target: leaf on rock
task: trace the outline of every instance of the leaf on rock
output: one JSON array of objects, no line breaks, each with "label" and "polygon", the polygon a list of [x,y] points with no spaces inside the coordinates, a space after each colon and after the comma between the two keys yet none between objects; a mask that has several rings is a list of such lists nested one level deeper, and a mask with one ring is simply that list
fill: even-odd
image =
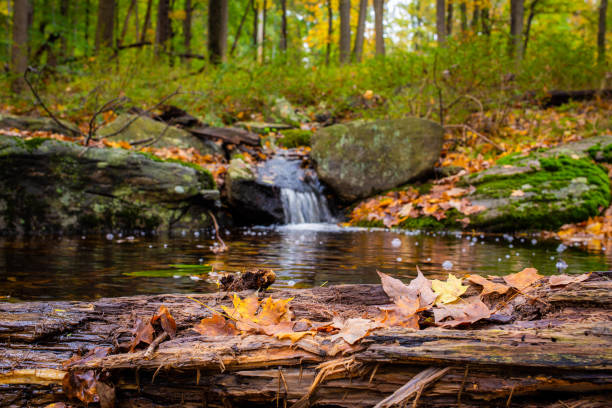
[{"label": "leaf on rock", "polygon": [[359,318],[350,318],[343,322],[337,318],[334,318],[333,326],[341,330],[336,335],[331,336],[331,340],[335,341],[338,339],[342,339],[349,344],[352,345],[368,335],[373,330],[382,326],[381,323],[369,319]]},{"label": "leaf on rock", "polygon": [[[463,324],[475,323],[476,321],[490,317],[492,312],[482,301],[479,296],[474,296],[463,300],[465,301],[450,305],[443,305],[438,308],[433,308],[435,323],[444,327],[454,327]],[[450,316],[451,320],[442,321]]]},{"label": "leaf on rock", "polygon": [[526,268],[520,272],[508,275],[503,277],[504,281],[509,285],[517,290],[521,291],[527,288],[539,280],[543,278],[543,276],[538,274],[537,269],[533,268]]},{"label": "leaf on rock", "polygon": [[433,280],[431,284],[434,292],[437,296],[436,303],[437,305],[450,303],[455,301],[466,291],[468,287],[462,285],[462,279],[457,278],[453,275],[449,274],[446,281]]},{"label": "leaf on rock", "polygon": [[229,336],[238,334],[238,331],[233,323],[222,316],[218,314],[213,314],[211,317],[203,319],[195,326],[192,329],[199,333],[203,335],[212,337],[221,336]]},{"label": "leaf on rock", "polygon": [[577,275],[573,276],[569,275],[554,275],[549,277],[549,284],[552,286],[564,286],[572,283],[576,283],[584,281],[588,279],[591,273],[587,273],[585,274]]},{"label": "leaf on rock", "polygon": [[162,328],[168,335],[171,339],[175,339],[177,327],[176,323],[173,317],[170,313],[166,306],[161,305],[155,314],[151,319],[151,324],[155,324],[159,320],[160,324]]},{"label": "leaf on rock", "polygon": [[485,278],[478,275],[470,275],[466,278],[471,282],[484,287],[480,295],[486,295],[492,293],[496,293],[503,294],[507,292],[510,288],[509,286],[499,283],[492,282]]}]

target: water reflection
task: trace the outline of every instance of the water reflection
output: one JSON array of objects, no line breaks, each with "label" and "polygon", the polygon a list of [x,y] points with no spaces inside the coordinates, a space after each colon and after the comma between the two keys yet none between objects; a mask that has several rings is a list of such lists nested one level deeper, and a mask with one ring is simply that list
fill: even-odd
[{"label": "water reflection", "polygon": [[175,237],[152,237],[118,241],[119,236],[110,241],[103,237],[91,237],[0,240],[0,299],[8,295],[14,300],[51,299],[94,299],[99,297],[178,292],[199,292],[216,290],[213,279],[193,280],[187,276],[155,278],[124,276],[126,272],[166,269],[170,264],[211,264],[216,272],[239,271],[249,267],[266,267],[276,269],[279,286],[310,287],[326,284],[378,282],[377,270],[402,278],[414,277],[417,263],[428,277],[444,277],[449,272],[459,275],[473,273],[497,275],[516,272],[526,267],[535,267],[543,274],[554,274],[560,258],[568,265],[567,274],[610,269],[611,261],[604,253],[588,253],[571,247],[558,252],[558,243],[540,243],[530,237],[521,238],[472,236],[449,234],[401,234],[385,231],[370,231],[315,225],[299,225],[274,229],[257,228],[225,232],[230,251],[216,255],[208,249],[213,242],[210,232],[202,231],[199,236],[179,234]]}]

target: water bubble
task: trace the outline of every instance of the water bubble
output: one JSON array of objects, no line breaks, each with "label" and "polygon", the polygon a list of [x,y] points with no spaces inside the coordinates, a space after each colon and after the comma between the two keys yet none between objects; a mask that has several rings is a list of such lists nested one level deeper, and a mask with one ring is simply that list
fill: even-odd
[{"label": "water bubble", "polygon": [[463,253],[466,252],[466,248],[462,248],[462,251]]},{"label": "water bubble", "polygon": [[164,244],[163,247],[166,248],[168,247],[168,244]]},{"label": "water bubble", "polygon": [[195,281],[199,281],[202,279],[198,276],[192,275],[190,277],[191,280]]},{"label": "water bubble", "polygon": [[551,255],[550,260],[554,260],[554,256],[552,256]]},{"label": "water bubble", "polygon": [[516,251],[515,255],[518,256],[520,256],[518,251],[517,253]]},{"label": "water bubble", "polygon": [[513,244],[509,244],[508,248],[509,246],[509,248],[513,248]]},{"label": "water bubble", "polygon": [[419,246],[419,242],[415,242],[415,246]]},{"label": "water bubble", "polygon": [[398,257],[396,258],[397,262],[401,262],[402,260],[402,258],[400,257]]},{"label": "water bubble", "polygon": [[496,239],[495,237],[495,242],[499,242],[499,237],[497,237]]},{"label": "water bubble", "polygon": [[567,250],[567,246],[562,243],[556,248],[558,249],[556,249],[558,253],[562,253],[566,248]]},{"label": "water bubble", "polygon": [[442,267],[446,270],[449,270],[453,268],[453,264],[452,262],[447,260],[442,263]]},{"label": "water bubble", "polygon": [[199,237],[200,236],[200,232],[199,231],[195,231],[193,235],[196,237]]},{"label": "water bubble", "polygon": [[199,263],[203,263],[204,259],[203,258],[199,258],[198,261]]},{"label": "water bubble", "polygon": [[566,262],[563,260],[561,259],[557,261],[556,266],[557,270],[560,272],[568,268],[568,266]]},{"label": "water bubble", "polygon": [[501,262],[503,260],[500,258],[498,258],[498,262]]},{"label": "water bubble", "polygon": [[536,240],[538,239],[533,238],[531,241],[532,246],[533,245],[536,245],[538,241]]},{"label": "water bubble", "polygon": [[510,257],[509,253],[508,255],[507,253],[505,256],[506,259],[509,259]]},{"label": "water bubble", "polygon": [[394,238],[391,242],[392,247],[397,248],[399,248],[402,244],[401,240],[397,238]]},{"label": "water bubble", "polygon": [[150,248],[153,248],[153,246],[151,245],[147,246]]},{"label": "water bubble", "polygon": [[112,233],[108,233],[107,235],[106,233],[106,239],[110,241],[111,240],[113,240],[114,236]]},{"label": "water bubble", "polygon": [[431,258],[430,257],[426,259],[426,262],[431,262]]},{"label": "water bubble", "polygon": [[175,279],[177,279],[181,278],[181,275],[173,275],[174,280]]},{"label": "water bubble", "polygon": [[296,282],[293,280],[291,280],[287,282],[287,285],[291,287],[295,286]]},{"label": "water bubble", "polygon": [[186,232],[187,231],[183,230],[182,229],[181,234],[183,237],[186,236]]}]

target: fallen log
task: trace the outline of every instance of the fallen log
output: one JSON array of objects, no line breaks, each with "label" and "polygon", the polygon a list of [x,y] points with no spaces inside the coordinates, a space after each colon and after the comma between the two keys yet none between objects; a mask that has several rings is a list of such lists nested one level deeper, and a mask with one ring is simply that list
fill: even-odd
[{"label": "fallen log", "polygon": [[546,91],[544,95],[540,95],[537,91],[532,91],[525,94],[524,99],[529,100],[535,100],[545,108],[560,106],[571,101],[585,101],[592,100],[598,97],[603,98],[612,98],[612,89],[603,89],[599,90],[591,89],[585,90],[554,90]]},{"label": "fallen log", "polygon": [[206,127],[191,127],[184,129],[198,137],[208,139],[214,138],[221,139],[223,142],[237,145],[244,144],[255,146],[259,146],[260,142],[260,137],[258,134],[239,128],[228,128]]},{"label": "fallen log", "polygon": [[[62,381],[66,373],[97,376],[99,393],[113,397],[100,397],[102,406],[129,406],[150,407],[173,406],[201,407],[256,406],[315,406],[358,407],[416,405],[424,407],[482,407],[487,406],[536,407],[603,407],[612,405],[612,336],[608,311],[612,303],[612,283],[605,274],[592,274],[589,280],[560,287],[543,286],[507,301],[513,312],[511,321],[504,325],[496,315],[466,330],[451,330],[434,327],[418,330],[395,327],[376,330],[354,345],[330,340],[330,336],[323,333],[304,337],[295,343],[264,335],[210,337],[200,335],[191,329],[202,317],[212,316],[209,309],[232,305],[225,292],[212,294],[143,296],[103,299],[93,302],[35,302],[0,305],[0,406],[43,406],[55,402],[83,405],[77,400],[68,400]],[[335,317],[350,318],[379,314],[379,306],[390,305],[390,300],[379,285],[344,285],[304,290],[270,290],[274,298],[294,297],[290,304],[296,320],[303,318],[323,322]],[[118,352],[118,345],[130,339],[134,320],[150,316],[164,304],[175,318],[177,329],[176,338],[162,342],[155,351]],[[97,347],[113,349],[115,354],[95,353],[66,365],[61,365],[75,354],[83,355]]]}]

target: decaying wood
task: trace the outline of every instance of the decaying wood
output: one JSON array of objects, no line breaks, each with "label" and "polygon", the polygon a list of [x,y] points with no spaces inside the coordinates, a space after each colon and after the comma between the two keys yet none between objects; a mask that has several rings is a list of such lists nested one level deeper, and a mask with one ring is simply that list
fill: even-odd
[{"label": "decaying wood", "polygon": [[240,128],[228,128],[206,127],[193,127],[185,129],[198,137],[210,139],[211,138],[216,138],[220,139],[226,143],[230,143],[236,145],[243,144],[255,146],[259,146],[260,142],[260,137],[259,135]]},{"label": "decaying wood", "polygon": [[[116,406],[155,407],[159,406],[216,407],[239,406],[325,406],[348,407],[396,406],[401,403],[423,407],[451,407],[478,407],[501,406],[521,407],[610,406],[612,402],[612,335],[608,310],[612,304],[612,282],[604,275],[593,274],[589,280],[557,288],[540,288],[512,299],[513,321],[501,325],[496,317],[465,330],[450,330],[432,327],[418,331],[403,328],[379,329],[354,346],[331,342],[326,334],[305,337],[295,343],[263,335],[207,337],[190,330],[200,319],[212,315],[199,301],[214,309],[231,303],[225,293],[190,295],[166,295],[103,299],[93,302],[68,302],[0,304],[0,406],[39,406],[65,400],[61,379],[65,372],[82,372],[90,370],[105,376],[104,383],[115,388]],[[380,285],[344,285],[310,290],[272,290],[273,298],[295,297],[290,304],[297,319],[307,318],[313,321],[330,321],[334,316],[355,317],[378,315],[378,306],[390,304]],[[124,353],[117,351],[117,345],[130,340],[135,316],[148,319],[163,303],[176,319],[178,330],[176,339],[161,342],[155,352]],[[83,355],[95,347],[112,347],[116,353],[103,357],[92,356],[65,366],[61,364],[77,353]]]}]

